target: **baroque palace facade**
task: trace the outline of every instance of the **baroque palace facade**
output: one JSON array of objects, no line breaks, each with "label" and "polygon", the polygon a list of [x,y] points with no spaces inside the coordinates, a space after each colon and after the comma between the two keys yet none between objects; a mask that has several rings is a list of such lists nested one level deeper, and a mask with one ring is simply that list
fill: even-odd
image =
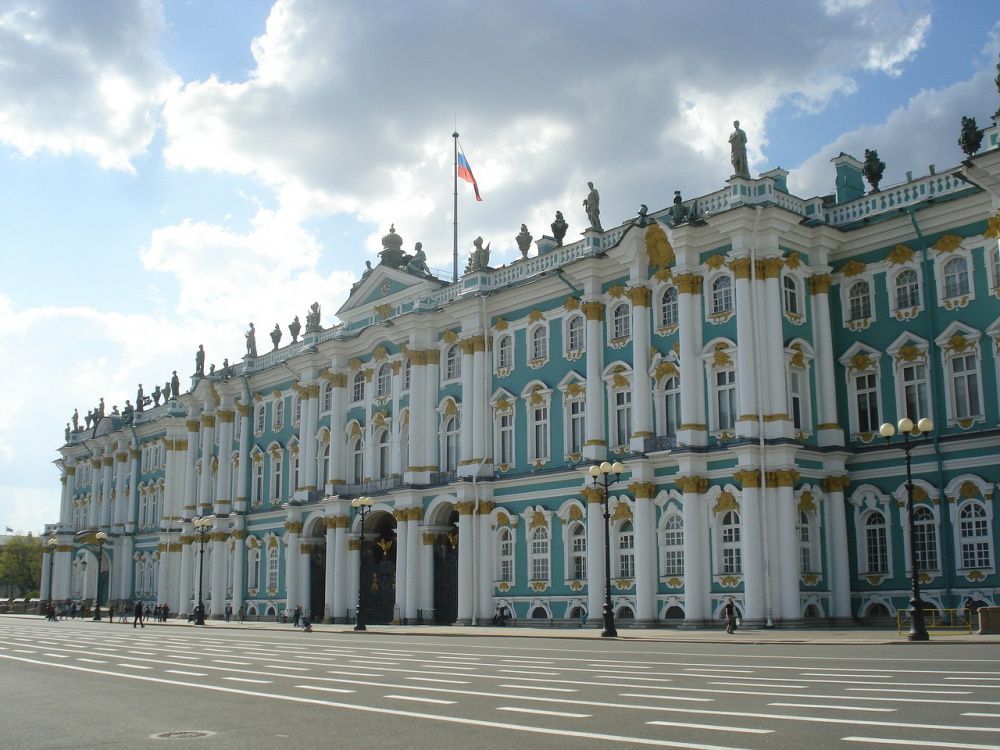
[{"label": "baroque palace facade", "polygon": [[[533,254],[496,269],[478,251],[457,283],[446,283],[409,264],[393,229],[383,240],[382,262],[357,283],[333,327],[319,325],[316,305],[302,340],[192,379],[190,390],[125,420],[113,413],[91,430],[72,432],[60,451],[62,505],[49,560],[43,562],[42,597],[109,601],[140,599],[186,615],[198,601],[199,579],[210,616],[221,617],[227,605],[265,619],[297,607],[338,623],[352,619],[361,580],[368,622],[484,622],[503,605],[519,620],[598,621],[605,591],[602,492],[587,473],[594,461],[622,460],[628,469],[609,490],[612,597],[617,617],[636,624],[705,623],[733,596],[748,623],[888,616],[907,606],[910,570],[903,443],[879,438],[879,424],[930,416],[936,425],[927,439],[913,438],[914,534],[924,598],[938,609],[998,600],[996,499],[1000,468],[1000,150],[994,121],[982,150],[955,167],[866,194],[860,161],[844,154],[833,159],[837,194],[803,200],[788,193],[783,169],[729,180],[723,189],[605,230],[593,226],[571,245],[542,236]],[[361,521],[349,500],[373,496],[361,543]]]}]

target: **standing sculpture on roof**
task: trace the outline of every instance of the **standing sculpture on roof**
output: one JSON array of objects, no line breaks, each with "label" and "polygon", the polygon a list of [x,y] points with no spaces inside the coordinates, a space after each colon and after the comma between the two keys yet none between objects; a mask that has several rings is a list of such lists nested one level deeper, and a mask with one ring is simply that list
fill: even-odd
[{"label": "standing sculpture on roof", "polygon": [[172,390],[174,397],[180,396],[179,387],[180,389],[180,380],[175,369],[172,374],[171,382]]},{"label": "standing sculpture on roof", "polygon": [[252,321],[249,325],[249,330],[245,333],[246,344],[247,357],[258,357],[257,352],[255,336],[255,329],[254,324]]},{"label": "standing sculpture on roof", "polygon": [[488,269],[490,253],[490,242],[484,248],[483,243],[483,238],[480,236],[474,240],[474,249],[470,254],[467,265],[465,269],[465,273],[480,271],[484,271]]},{"label": "standing sculpture on roof", "polygon": [[196,367],[195,374],[199,376],[204,376],[205,353],[203,344],[199,344],[199,347],[196,353]]},{"label": "standing sculpture on roof", "polygon": [[599,194],[593,182],[587,182],[588,186],[590,190],[583,202],[587,215],[591,230],[599,231],[603,231],[600,221],[600,210],[599,206],[600,200]]},{"label": "standing sculpture on roof", "polygon": [[306,333],[317,333],[322,331],[321,318],[321,309],[318,302],[314,302],[310,307],[306,320]]},{"label": "standing sculpture on roof", "polygon": [[731,161],[734,172],[733,177],[738,177],[750,179],[746,147],[747,139],[745,132],[741,129],[739,121],[733,121],[734,130],[729,137],[729,141],[731,148]]},{"label": "standing sculpture on roof", "polygon": [[72,420],[73,432],[78,432],[80,428],[79,427],[79,414],[78,409],[75,408],[72,416]]}]

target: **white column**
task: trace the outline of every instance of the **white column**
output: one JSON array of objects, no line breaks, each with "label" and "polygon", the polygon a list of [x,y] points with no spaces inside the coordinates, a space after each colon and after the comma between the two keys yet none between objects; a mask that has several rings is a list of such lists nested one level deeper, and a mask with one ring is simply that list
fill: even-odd
[{"label": "white column", "polygon": [[478,519],[478,536],[476,550],[478,558],[478,568],[477,594],[479,598],[477,616],[481,624],[489,624],[494,611],[493,598],[493,538],[490,526],[490,515],[495,505],[493,501],[480,501]]},{"label": "white column", "polygon": [[754,407],[757,402],[755,358],[759,355],[754,344],[760,346],[764,342],[754,340],[754,331],[757,326],[752,303],[750,272],[750,258],[742,257],[733,260],[730,266],[735,276],[735,304],[737,335],[737,392],[739,412],[736,416],[739,423],[739,435],[756,436],[758,432],[758,422]]},{"label": "white column", "polygon": [[358,592],[360,572],[360,540],[352,534],[348,541],[347,565],[348,573],[348,588],[347,595],[348,607],[352,621],[356,621],[358,602]]},{"label": "white column", "polygon": [[310,621],[321,615],[318,612],[315,616],[311,611],[311,559],[313,543],[309,542],[299,542],[299,566],[300,570],[299,581],[299,602],[303,608],[303,612],[309,613]]},{"label": "white column", "polygon": [[582,307],[586,318],[586,382],[585,425],[586,437],[584,447],[584,458],[599,460],[607,456],[607,434],[605,420],[604,384],[602,379],[603,361],[603,330],[604,305],[599,300],[591,300],[583,303]]},{"label": "white column", "polygon": [[65,469],[61,478],[62,489],[61,494],[59,526],[69,528],[72,524],[72,501],[75,478],[76,466],[70,466]]},{"label": "white column", "polygon": [[184,492],[182,503],[183,510],[181,515],[186,518],[194,517],[197,513],[196,503],[197,491],[197,480],[196,465],[199,448],[199,430],[200,424],[197,419],[187,419],[186,423],[187,433],[187,448],[185,457]]},{"label": "white column", "polygon": [[122,559],[121,577],[122,583],[120,590],[122,599],[132,599],[134,591],[134,563],[133,559],[134,551],[134,536],[127,535],[122,538],[122,547],[121,551]]},{"label": "white column", "polygon": [[488,454],[487,442],[490,426],[487,422],[487,404],[489,400],[489,386],[486,381],[487,367],[487,356],[486,352],[487,336],[483,335],[473,338],[474,355],[473,360],[473,393],[471,417],[474,424],[472,457],[478,465]]},{"label": "white column", "polygon": [[345,483],[348,476],[346,461],[346,446],[344,430],[346,416],[347,380],[345,373],[334,373],[331,377],[331,400],[332,398],[330,423],[331,443],[330,454],[331,458],[330,479],[337,484]]},{"label": "white column", "polygon": [[332,622],[338,611],[335,605],[336,597],[336,588],[335,583],[337,568],[337,546],[336,542],[337,532],[336,524],[337,520],[334,516],[324,519],[325,527],[325,567],[324,590],[325,612],[321,614],[326,622]]},{"label": "white column", "polygon": [[41,601],[47,602],[51,601],[52,582],[54,565],[54,556],[47,544],[43,546],[43,553],[41,562],[42,568],[42,574],[39,597]]},{"label": "white column", "polygon": [[88,511],[88,527],[93,528],[97,527],[100,519],[99,510],[101,499],[101,480],[102,476],[101,467],[101,462],[99,458],[95,458],[91,460],[92,479],[91,484],[90,505]]},{"label": "white column", "polygon": [[600,622],[603,615],[603,608],[605,581],[603,498],[603,490],[595,487],[584,488],[582,492],[587,502],[587,576],[588,620],[592,622]]},{"label": "white column", "polygon": [[704,445],[707,440],[707,428],[705,422],[705,390],[701,359],[702,325],[702,277],[696,274],[686,273],[675,276],[678,293],[679,352],[682,396],[681,401],[681,424],[678,430],[678,441],[690,445]]},{"label": "white column", "polygon": [[211,494],[211,460],[213,456],[215,423],[216,418],[214,415],[202,414],[201,419],[202,430],[201,435],[202,456],[202,470],[200,479],[199,508],[200,513],[207,514],[211,512],[209,501]]},{"label": "white column", "polygon": [[394,516],[396,520],[396,558],[395,581],[395,608],[400,619],[405,618],[408,598],[408,568],[409,516],[409,508],[402,508],[394,510]]},{"label": "white column", "polygon": [[766,364],[763,371],[768,373],[769,415],[773,416],[784,415],[783,419],[768,423],[773,431],[774,436],[792,435],[792,423],[788,413],[788,393],[785,372],[782,302],[780,276],[783,260],[779,257],[769,257],[764,261],[766,282],[763,303],[759,306],[762,311],[762,319],[766,332],[766,350]]},{"label": "white column", "polygon": [[70,594],[70,580],[72,553],[73,546],[71,537],[64,542],[62,540],[56,549],[53,567],[53,593],[55,601],[62,601],[68,599]]},{"label": "white column", "polygon": [[655,557],[656,541],[656,529],[654,509],[652,499],[656,487],[651,483],[637,483],[632,486],[635,498],[634,527],[636,549],[635,554],[636,618],[638,622],[650,622],[657,619],[655,601],[657,561]]},{"label": "white column", "polygon": [[288,521],[285,525],[286,531],[284,539],[286,557],[285,568],[286,609],[290,612],[301,603],[298,598],[299,592],[300,555],[299,540],[299,534],[301,530],[301,522],[295,521]]},{"label": "white column", "polygon": [[817,425],[820,445],[843,445],[843,432],[837,417],[837,400],[835,380],[835,365],[830,317],[829,287],[833,277],[827,274],[821,274],[810,277],[810,287],[812,294],[812,304],[815,357],[815,369],[817,401]]},{"label": "white column", "polygon": [[800,592],[800,566],[798,545],[797,510],[793,483],[798,479],[798,471],[776,471],[779,485],[776,489],[777,509],[778,543],[777,548],[772,554],[779,574],[781,611],[780,616],[783,621],[793,621],[802,619]]},{"label": "white column", "polygon": [[849,550],[848,545],[844,490],[847,485],[847,476],[830,476],[824,482],[825,502],[830,530],[831,547],[827,555],[828,575],[831,581],[832,601],[832,616],[836,618],[848,618],[852,616],[851,607],[849,569]]},{"label": "white column", "polygon": [[[471,338],[460,341],[461,352],[461,367],[462,399],[459,467],[468,467],[474,456],[474,443],[473,436],[476,429],[474,416],[475,380],[475,369],[473,361],[473,341]],[[465,470],[462,474],[469,474],[472,470]]]},{"label": "white column", "polygon": [[430,616],[434,608],[433,587],[434,564],[433,553],[436,533],[425,529],[427,527],[422,527],[421,535],[420,556],[420,610],[422,610],[424,619],[433,622]]},{"label": "white column", "polygon": [[306,449],[302,460],[305,466],[300,466],[300,472],[302,488],[308,491],[316,490],[318,486],[317,479],[317,442],[316,438],[320,391],[320,384],[312,383],[301,390],[309,395],[303,406],[303,411],[299,437],[300,445]]},{"label": "white column", "polygon": [[116,533],[121,533],[127,520],[129,496],[125,489],[127,484],[130,484],[128,477],[129,456],[127,450],[123,449],[116,452],[116,476],[115,480],[116,498],[116,509],[112,522],[116,528]]},{"label": "white column", "polygon": [[644,438],[653,437],[652,400],[652,387],[649,372],[650,360],[651,326],[650,310],[651,290],[643,285],[634,285],[628,292],[631,303],[633,376],[632,389],[632,411],[633,433],[630,437],[633,449],[641,451],[644,447]]},{"label": "white column", "polygon": [[701,477],[689,476],[677,482],[677,486],[682,492],[684,538],[685,542],[683,551],[684,565],[685,620],[692,622],[704,621],[707,617],[707,608],[710,585],[708,574],[707,558],[710,536],[705,509],[701,499],[701,491],[707,488],[707,481]]},{"label": "white column", "polygon": [[233,582],[232,607],[234,614],[245,604],[246,576],[247,565],[246,560],[246,541],[245,518],[237,530],[232,533],[235,540],[233,559]]},{"label": "white column", "polygon": [[748,480],[744,483],[741,495],[740,505],[742,528],[741,547],[744,587],[744,619],[762,621],[766,615],[766,606],[763,549],[763,533],[761,511],[761,505],[764,501],[762,488],[753,485],[753,480]]},{"label": "white column", "polygon": [[347,534],[348,518],[344,516],[337,516],[336,521],[335,538],[335,558],[333,604],[333,616],[335,622],[344,622],[348,612],[350,597],[348,589],[349,585],[349,575],[350,559]]},{"label": "white column", "polygon": [[108,446],[102,459],[101,523],[102,528],[108,528],[111,523],[111,498],[113,474],[113,446]]},{"label": "white column", "polygon": [[460,625],[471,623],[473,595],[472,564],[472,549],[474,528],[472,522],[472,501],[462,501],[455,504],[455,508],[459,514],[458,530],[459,534],[458,557],[458,598],[457,619]]},{"label": "white column", "polygon": [[192,528],[190,524],[183,524],[182,533],[180,540],[182,544],[179,579],[177,589],[177,599],[172,609],[180,616],[186,616],[190,609],[190,602],[192,598],[192,578],[193,574],[192,563],[193,559]]},{"label": "white column", "polygon": [[232,476],[231,467],[233,432],[235,414],[234,410],[220,408],[217,412],[219,435],[218,468],[216,490],[215,508],[214,513],[228,514],[232,508]]},{"label": "white column", "polygon": [[210,535],[212,548],[211,569],[211,584],[212,594],[210,611],[212,619],[218,619],[224,616],[227,583],[226,578],[226,559],[228,555],[227,532],[220,527],[225,522],[220,519],[216,523],[214,530]]},{"label": "white column", "polygon": [[425,433],[423,425],[428,418],[426,400],[422,397],[426,391],[426,366],[423,352],[413,351],[411,355],[411,382],[409,404],[410,411],[409,424],[409,467],[404,467],[404,471],[409,471],[411,467],[419,471],[423,471],[422,467],[427,464],[428,449],[424,442],[423,437]]},{"label": "white column", "polygon": [[156,600],[157,604],[170,603],[170,589],[169,584],[170,561],[172,556],[169,551],[169,535],[161,535],[160,555],[157,567]]},{"label": "white column", "polygon": [[409,519],[407,524],[406,567],[406,606],[403,615],[409,623],[413,623],[417,621],[419,607],[421,550],[420,525],[422,514],[421,507],[409,508]]},{"label": "white column", "polygon": [[432,349],[425,352],[427,359],[425,390],[423,437],[426,452],[425,459],[425,466],[430,467],[441,466],[437,454],[438,442],[438,428],[436,416],[436,410],[439,398],[439,368],[440,352],[436,349]]}]

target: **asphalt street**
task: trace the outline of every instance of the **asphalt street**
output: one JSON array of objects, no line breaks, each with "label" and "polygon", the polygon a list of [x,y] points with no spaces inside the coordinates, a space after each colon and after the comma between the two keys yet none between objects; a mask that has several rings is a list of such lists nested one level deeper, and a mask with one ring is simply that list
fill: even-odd
[{"label": "asphalt street", "polygon": [[[717,748],[942,748],[1000,750],[1000,651],[995,643],[933,641],[929,643],[810,643],[690,642],[443,635],[193,628],[151,624],[142,630],[118,624],[0,617],[0,731],[5,749],[161,746],[200,748],[495,748],[668,747],[713,750]],[[206,735],[154,740],[159,733],[200,733]]]}]

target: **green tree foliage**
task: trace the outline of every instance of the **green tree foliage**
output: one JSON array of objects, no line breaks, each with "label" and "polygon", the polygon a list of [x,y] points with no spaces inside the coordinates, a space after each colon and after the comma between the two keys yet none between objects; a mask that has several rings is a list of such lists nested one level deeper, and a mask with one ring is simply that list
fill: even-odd
[{"label": "green tree foliage", "polygon": [[19,596],[26,596],[37,593],[41,578],[41,565],[43,550],[39,537],[25,536],[15,536],[0,546],[0,584],[9,584],[17,590]]}]

